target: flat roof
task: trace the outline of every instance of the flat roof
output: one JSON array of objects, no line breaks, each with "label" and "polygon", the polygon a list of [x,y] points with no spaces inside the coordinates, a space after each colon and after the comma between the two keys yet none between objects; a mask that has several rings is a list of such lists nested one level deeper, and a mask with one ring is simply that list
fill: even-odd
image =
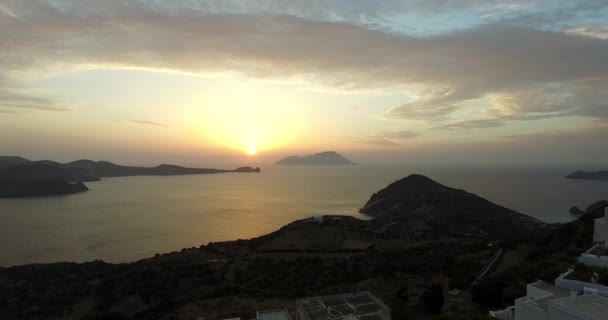
[{"label": "flat roof", "polygon": [[285,309],[272,309],[274,310],[269,310],[257,311],[256,316],[257,320],[293,320],[293,319],[290,313]]},{"label": "flat roof", "polygon": [[299,314],[305,318],[301,320],[390,320],[390,309],[376,297],[368,291],[361,291],[363,292],[350,293],[328,296],[311,297],[297,300],[296,302]]},{"label": "flat roof", "polygon": [[548,303],[560,309],[579,316],[583,316],[587,319],[598,320],[606,319],[606,314],[608,314],[608,298],[593,294],[587,294],[578,296],[554,300]]},{"label": "flat roof", "polygon": [[556,299],[570,296],[570,291],[562,288],[560,288],[546,282],[540,280],[536,282],[531,284],[530,285],[534,287],[548,292],[552,294]]}]

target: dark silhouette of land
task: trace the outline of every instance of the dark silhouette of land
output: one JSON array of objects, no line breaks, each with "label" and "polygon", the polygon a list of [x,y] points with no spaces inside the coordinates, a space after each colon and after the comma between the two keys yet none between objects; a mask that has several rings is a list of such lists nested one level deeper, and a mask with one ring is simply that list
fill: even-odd
[{"label": "dark silhouette of land", "polygon": [[[444,186],[424,176],[412,175],[396,182],[373,195],[362,211],[374,216],[370,221],[347,216],[323,216],[295,221],[270,234],[253,239],[213,243],[170,253],[131,263],[113,264],[104,262],[36,264],[0,269],[0,318],[17,319],[57,317],[73,310],[75,318],[98,319],[191,319],[202,315],[207,319],[220,319],[239,316],[245,319],[254,318],[256,308],[268,309],[292,306],[294,298],[364,290],[372,291],[391,307],[393,319],[429,319],[437,312],[456,314],[487,314],[487,307],[497,308],[512,303],[514,297],[525,295],[525,285],[535,278],[550,281],[574,263],[580,253],[592,244],[594,216],[587,214],[570,223],[549,225],[466,192]],[[456,299],[447,299],[439,306],[441,296],[453,288],[463,291]],[[493,223],[505,230],[494,230]]]},{"label": "dark silhouette of land", "polygon": [[192,175],[197,174],[210,174],[236,172],[245,173],[260,172],[260,168],[242,167],[232,170],[211,169],[203,168],[188,168],[174,165],[164,164],[154,167],[146,167],[124,166],[105,161],[80,160],[63,164],[48,160],[32,161],[19,157],[0,157],[0,197],[24,197],[54,195],[68,194],[86,191],[89,189],[82,183],[96,181],[106,177],[146,176]]},{"label": "dark silhouette of land", "polygon": [[578,171],[566,176],[566,178],[573,179],[595,180],[608,180],[608,171],[586,172],[582,171]]},{"label": "dark silhouette of land", "polygon": [[543,223],[536,219],[495,204],[485,199],[465,191],[444,186],[422,175],[414,174],[395,182],[373,195],[359,212],[372,216],[377,220],[386,223],[394,223],[386,231],[397,232],[406,236],[424,237],[429,238],[458,234],[469,236],[478,236],[492,238],[521,237],[539,228]]},{"label": "dark silhouette of land", "polygon": [[328,152],[317,153],[312,155],[302,156],[290,156],[280,160],[274,164],[278,165],[351,165],[355,163],[351,161],[339,154],[334,151],[326,151]]}]

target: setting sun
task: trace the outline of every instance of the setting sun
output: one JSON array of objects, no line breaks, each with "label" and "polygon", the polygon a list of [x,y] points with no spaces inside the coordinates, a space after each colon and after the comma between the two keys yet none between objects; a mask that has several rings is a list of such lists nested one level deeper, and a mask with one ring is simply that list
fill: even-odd
[{"label": "setting sun", "polygon": [[256,153],[256,146],[252,145],[248,147],[247,151],[249,155],[255,155]]}]

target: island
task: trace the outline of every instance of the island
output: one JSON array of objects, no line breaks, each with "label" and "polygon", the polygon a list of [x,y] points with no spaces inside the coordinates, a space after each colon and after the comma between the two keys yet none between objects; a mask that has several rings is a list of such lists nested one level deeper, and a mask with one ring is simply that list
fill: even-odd
[{"label": "island", "polygon": [[277,165],[351,165],[356,164],[343,156],[334,151],[327,151],[325,152],[317,153],[312,155],[302,156],[291,156],[284,158],[280,160],[275,163]]},{"label": "island", "polygon": [[571,179],[596,180],[603,180],[608,181],[608,171],[587,172],[581,171],[577,171],[565,177]]},{"label": "island", "polygon": [[[593,216],[585,215],[569,223],[549,225],[464,191],[444,186],[425,176],[411,175],[395,182],[374,194],[361,210],[373,218],[368,220],[336,215],[317,216],[295,221],[274,232],[253,239],[210,243],[163,254],[135,262],[115,264],[104,262],[33,264],[0,268],[0,319],[40,319],[65,317],[75,319],[196,319],[255,318],[255,309],[293,308],[297,298],[349,292],[371,291],[390,307],[393,319],[430,319],[437,313],[468,316],[487,313],[488,308],[496,309],[513,303],[513,299],[525,295],[526,284],[538,278],[551,283],[560,273],[578,261],[578,255],[593,244]],[[437,291],[438,300],[429,300],[429,291]]]},{"label": "island", "polygon": [[0,157],[0,198],[27,197],[72,194],[87,191],[87,186],[82,182],[93,182],[105,177],[146,176],[191,175],[197,174],[238,173],[258,173],[262,170],[258,167],[242,167],[232,170],[211,169],[203,168],[188,168],[174,165],[164,164],[154,167],[140,167],[119,165],[105,161],[80,160],[67,163],[60,163],[48,160],[32,161],[19,157]]}]

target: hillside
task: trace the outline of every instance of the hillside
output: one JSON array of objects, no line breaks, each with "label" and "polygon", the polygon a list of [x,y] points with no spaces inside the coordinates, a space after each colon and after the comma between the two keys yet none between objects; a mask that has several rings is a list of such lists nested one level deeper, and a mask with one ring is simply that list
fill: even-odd
[{"label": "hillside", "polygon": [[[446,187],[424,176],[412,175],[396,182],[375,194],[362,211],[375,216],[372,220],[361,220],[346,216],[324,216],[295,221],[270,234],[253,239],[211,243],[130,263],[116,264],[102,262],[37,264],[0,268],[0,319],[56,318],[69,312],[74,319],[192,319],[203,316],[207,319],[221,319],[233,317],[254,318],[256,309],[292,308],[294,299],[299,297],[365,290],[372,291],[391,307],[394,319],[431,319],[422,299],[429,286],[439,284],[447,291],[456,288],[464,291],[456,300],[447,299],[442,312],[454,314],[484,314],[487,306],[497,307],[525,294],[525,284],[539,277],[549,281],[575,261],[577,256],[591,244],[593,232],[593,219],[588,214],[571,223],[540,228],[540,222],[461,190]],[[497,269],[497,275],[510,277],[496,286],[493,274],[477,287],[471,287],[472,282],[502,247],[506,252],[506,262]],[[408,229],[417,234],[396,232],[393,228]],[[488,246],[500,238],[501,246]],[[450,220],[453,225],[444,225],[443,220]],[[497,289],[488,293],[483,290]],[[419,216],[427,217],[418,221]]]},{"label": "hillside", "polygon": [[326,151],[328,152],[317,153],[312,155],[302,156],[290,156],[282,159],[277,162],[276,161],[276,165],[351,165],[355,163],[334,151]]},{"label": "hillside", "polygon": [[26,159],[21,157],[15,156],[0,156],[0,170],[20,164],[26,163],[30,161]]},{"label": "hillside", "polygon": [[424,176],[414,174],[393,183],[373,195],[359,212],[372,216],[374,220],[393,224],[392,228],[399,232],[406,233],[415,238],[434,238],[449,235],[455,235],[496,239],[521,237],[541,228],[543,223],[536,219],[495,204],[478,196],[465,191],[444,186]]}]

